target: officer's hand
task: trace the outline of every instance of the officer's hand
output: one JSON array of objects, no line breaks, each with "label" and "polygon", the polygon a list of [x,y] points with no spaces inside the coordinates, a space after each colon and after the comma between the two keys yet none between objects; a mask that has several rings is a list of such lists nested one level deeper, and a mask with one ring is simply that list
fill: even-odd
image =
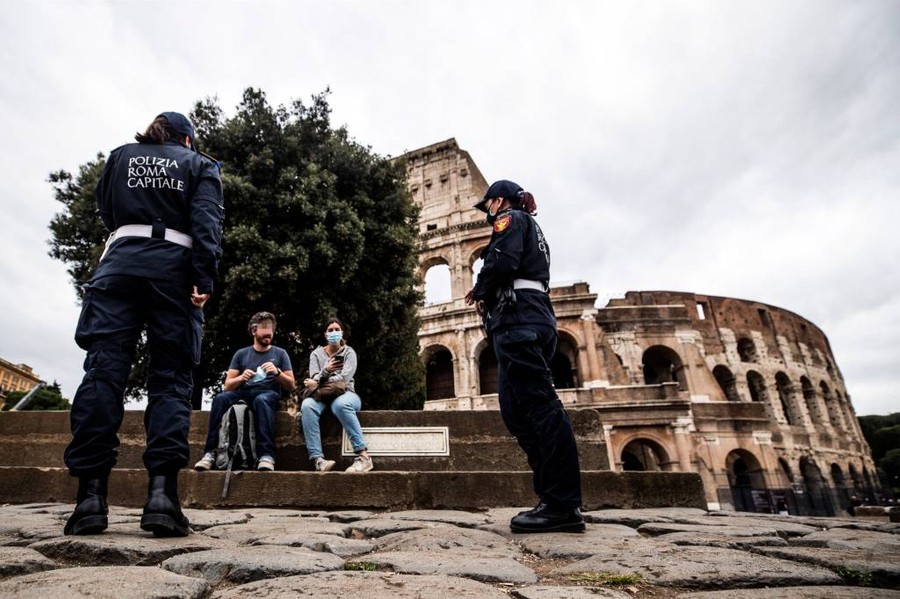
[{"label": "officer's hand", "polygon": [[244,382],[248,381],[255,375],[255,371],[248,369],[246,369],[241,375],[241,377]]},{"label": "officer's hand", "polygon": [[193,291],[191,295],[191,300],[192,304],[196,307],[202,308],[211,295],[209,294],[199,294],[198,289],[195,285]]},{"label": "officer's hand", "polygon": [[474,302],[474,287],[468,291],[464,298],[465,300],[466,305],[472,305]]}]

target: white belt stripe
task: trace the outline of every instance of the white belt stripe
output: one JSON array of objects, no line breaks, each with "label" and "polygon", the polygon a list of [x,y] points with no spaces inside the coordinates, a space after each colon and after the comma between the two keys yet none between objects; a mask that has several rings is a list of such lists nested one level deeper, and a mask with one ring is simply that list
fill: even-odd
[{"label": "white belt stripe", "polygon": [[[121,226],[110,234],[106,242],[104,251],[101,257],[101,262],[105,256],[114,240],[124,237],[137,237],[152,238],[153,225],[144,225],[133,224]],[[193,239],[188,235],[173,229],[166,228],[164,235],[165,240],[187,248],[192,248],[193,243]]]},{"label": "white belt stripe", "polygon": [[547,292],[547,288],[545,286],[541,281],[522,279],[515,279],[513,282],[513,289],[530,289],[540,291]]}]

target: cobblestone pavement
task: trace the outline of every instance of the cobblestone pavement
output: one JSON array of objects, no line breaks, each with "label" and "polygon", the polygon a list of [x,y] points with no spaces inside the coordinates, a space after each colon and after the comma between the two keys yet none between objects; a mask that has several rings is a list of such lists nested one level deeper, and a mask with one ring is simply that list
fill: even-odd
[{"label": "cobblestone pavement", "polygon": [[0,505],[0,597],[67,598],[199,598],[302,597],[333,598],[518,598],[522,599],[671,598],[900,598],[900,524],[871,520],[758,515],[679,508],[640,510],[603,510],[586,513],[587,531],[583,534],[512,535],[507,521],[522,507],[479,512],[431,510],[391,512],[268,509],[186,510],[194,533],[181,539],[158,539],[139,529],[140,510],[111,507],[109,530],[98,536],[64,537],[61,530],[72,504]]}]

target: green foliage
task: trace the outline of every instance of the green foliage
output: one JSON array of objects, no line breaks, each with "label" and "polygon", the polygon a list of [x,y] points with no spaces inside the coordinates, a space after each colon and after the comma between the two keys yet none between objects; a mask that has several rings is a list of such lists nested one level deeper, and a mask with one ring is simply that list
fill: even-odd
[{"label": "green foliage", "polygon": [[896,425],[877,429],[873,434],[869,444],[873,454],[874,459],[879,460],[884,457],[887,453],[893,449],[900,448],[900,425]]},{"label": "green foliage", "polygon": [[642,575],[636,572],[627,574],[616,574],[608,572],[580,572],[569,577],[573,582],[587,584],[605,586],[620,586],[636,584],[642,582]]},{"label": "green foliage", "polygon": [[834,571],[846,582],[855,586],[866,587],[871,586],[873,577],[871,572],[849,567],[837,567]]},{"label": "green foliage", "polygon": [[[55,410],[53,411],[68,410],[71,408],[70,402],[62,396],[60,385],[55,380],[52,385],[41,388],[31,397],[26,405],[20,409],[23,411]],[[9,394],[3,407],[4,412],[10,410],[28,393],[24,391],[14,391]]]},{"label": "green foliage", "polygon": [[[879,438],[878,432],[885,429],[900,427],[900,412],[884,416],[879,415],[861,416],[857,418],[864,437],[872,450],[873,458],[876,462],[891,448],[900,447],[900,443],[896,442],[898,437],[895,436],[893,444],[883,437]],[[896,436],[900,434],[895,432]]]},{"label": "green foliage", "polygon": [[872,455],[883,481],[896,492],[900,492],[900,413],[895,413],[885,416],[863,416],[858,418],[863,434],[872,451]]},{"label": "green foliage", "polygon": [[373,562],[369,561],[361,561],[357,562],[345,562],[343,569],[347,571],[377,571],[377,564]]},{"label": "green foliage", "polygon": [[884,476],[884,480],[896,491],[900,490],[900,448],[896,448],[888,451],[878,463],[878,466]]},{"label": "green foliage", "polygon": [[66,171],[51,173],[48,180],[53,186],[56,200],[63,204],[64,211],[55,215],[51,221],[50,228],[52,235],[50,242],[50,256],[67,263],[69,267],[67,271],[71,277],[79,298],[83,297],[82,285],[89,281],[102,253],[104,243],[107,233],[100,221],[94,196],[94,190],[100,178],[105,162],[105,157],[101,152],[95,159],[81,166],[76,178]]},{"label": "green foliage", "polygon": [[[326,318],[336,315],[346,326],[345,336],[360,358],[355,384],[368,409],[417,409],[424,402],[424,371],[418,356],[416,305],[421,298],[415,287],[417,211],[409,196],[403,167],[352,140],[344,127],[332,128],[326,92],[313,96],[309,106],[298,100],[288,106],[270,107],[263,91],[247,88],[234,116],[228,119],[213,98],[198,103],[191,115],[202,148],[222,163],[226,210],[220,278],[212,299],[207,303],[203,362],[199,370],[200,383],[218,389],[234,351],[251,343],[245,326],[252,313],[265,309],[277,316],[276,344],[289,351],[298,381],[306,376],[309,352],[322,342]],[[50,179],[65,210],[54,218],[51,256],[70,263],[69,271],[75,285],[88,279],[98,259],[105,234],[93,207],[92,192],[102,167],[102,155],[82,167],[75,181],[67,172],[55,173]],[[141,384],[133,377],[128,386],[133,391]]]}]

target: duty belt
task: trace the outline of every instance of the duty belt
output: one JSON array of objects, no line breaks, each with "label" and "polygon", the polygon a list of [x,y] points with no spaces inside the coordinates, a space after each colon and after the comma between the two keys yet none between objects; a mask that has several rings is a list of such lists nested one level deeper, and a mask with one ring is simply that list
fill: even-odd
[{"label": "duty belt", "polygon": [[104,251],[100,259],[102,261],[114,240],[124,237],[160,238],[170,242],[191,249],[193,244],[193,240],[191,236],[173,229],[165,228],[162,236],[154,235],[154,229],[153,225],[144,225],[133,224],[121,226],[110,234],[106,242]]},{"label": "duty belt", "polygon": [[549,290],[547,285],[541,281],[524,279],[515,279],[512,285],[515,290],[524,289],[528,289],[545,292]]}]

